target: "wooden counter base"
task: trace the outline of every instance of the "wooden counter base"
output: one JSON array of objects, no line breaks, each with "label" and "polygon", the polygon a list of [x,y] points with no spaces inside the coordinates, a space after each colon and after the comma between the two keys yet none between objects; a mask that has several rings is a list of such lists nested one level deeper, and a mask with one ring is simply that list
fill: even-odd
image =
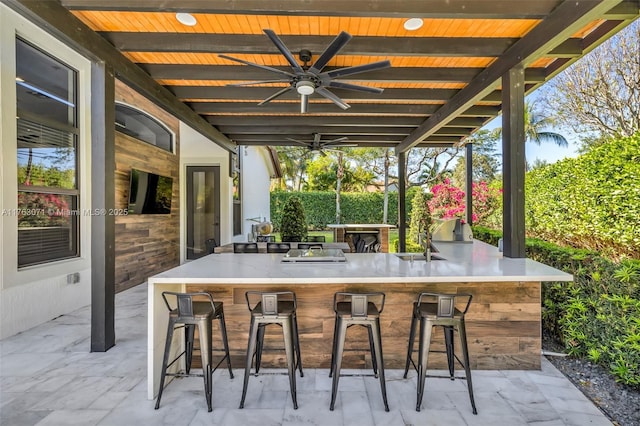
[{"label": "wooden counter base", "polygon": [[[412,307],[418,293],[424,291],[448,293],[472,293],[473,301],[466,317],[471,369],[540,369],[541,333],[540,282],[483,282],[479,283],[421,283],[359,284],[246,285],[238,284],[187,284],[186,291],[209,291],[215,300],[224,302],[226,322],[234,369],[244,367],[250,317],[245,300],[245,290],[291,290],[296,293],[298,302],[298,318],[303,364],[304,368],[329,368],[330,364],[334,319],[332,307],[333,294],[338,291],[351,291],[355,292],[382,291],[386,292],[386,303],[381,318],[383,352],[385,368],[404,369]],[[352,327],[348,332],[343,368],[371,367],[367,333],[363,327]],[[285,367],[281,328],[275,326],[267,327],[266,348],[279,349],[263,354],[263,367]],[[442,368],[446,366],[445,355],[436,353],[430,355],[429,368]],[[442,329],[435,331],[432,349],[439,350],[444,349]],[[214,320],[214,348],[221,348],[219,331]],[[366,350],[349,351],[358,347]],[[456,351],[460,348],[456,337]]]}]

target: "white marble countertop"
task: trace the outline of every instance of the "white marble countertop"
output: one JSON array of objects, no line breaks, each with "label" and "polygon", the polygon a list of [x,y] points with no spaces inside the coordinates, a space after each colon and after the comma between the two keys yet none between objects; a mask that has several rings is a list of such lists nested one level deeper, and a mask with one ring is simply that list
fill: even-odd
[{"label": "white marble countertop", "polygon": [[213,254],[187,263],[149,278],[149,284],[229,283],[258,284],[284,283],[299,284],[337,283],[351,283],[436,282],[487,282],[528,281],[572,281],[572,275],[532,260],[504,258],[497,248],[479,241],[469,244],[440,242],[436,246],[440,252],[436,254],[445,259],[428,262],[402,260],[392,253],[346,253],[347,261],[343,263],[331,263],[293,264],[281,263],[282,254]]}]

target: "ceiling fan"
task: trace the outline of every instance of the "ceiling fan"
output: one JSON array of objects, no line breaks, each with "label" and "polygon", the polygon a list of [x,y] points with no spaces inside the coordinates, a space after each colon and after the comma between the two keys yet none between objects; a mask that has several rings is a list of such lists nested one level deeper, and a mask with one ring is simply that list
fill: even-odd
[{"label": "ceiling fan", "polygon": [[280,79],[257,81],[227,85],[234,87],[248,86],[269,83],[279,83],[288,82],[289,86],[278,91],[258,104],[263,105],[292,90],[301,95],[301,113],[307,112],[309,95],[316,93],[330,100],[341,108],[346,109],[351,106],[327,89],[332,88],[346,89],[378,94],[383,92],[383,89],[335,81],[333,79],[365,72],[391,67],[390,61],[386,60],[355,66],[345,67],[325,72],[321,71],[333,57],[353,38],[349,33],[342,31],[329,45],[312,66],[308,65],[312,58],[310,50],[300,50],[299,55],[300,60],[305,64],[301,65],[296,61],[295,57],[273,30],[263,29],[265,33],[291,65],[293,72],[289,72],[268,66],[262,65],[225,55],[218,55],[222,58],[276,73],[281,75]]},{"label": "ceiling fan", "polygon": [[324,150],[331,150],[332,148],[347,147],[356,147],[359,145],[355,144],[342,143],[349,139],[346,137],[342,137],[332,140],[322,141],[322,135],[319,133],[313,133],[313,141],[303,141],[291,138],[287,138],[287,140],[300,144],[306,147],[311,151],[318,151],[322,155],[326,155]]}]

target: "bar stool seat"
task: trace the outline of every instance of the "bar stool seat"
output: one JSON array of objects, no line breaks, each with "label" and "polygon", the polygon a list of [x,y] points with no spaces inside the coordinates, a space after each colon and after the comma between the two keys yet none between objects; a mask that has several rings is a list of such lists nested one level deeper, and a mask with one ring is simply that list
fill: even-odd
[{"label": "bar stool seat", "polygon": [[[466,380],[473,414],[478,414],[474,399],[464,317],[469,308],[472,298],[472,294],[446,294],[422,292],[414,303],[404,376],[405,380],[411,364],[418,373],[417,386],[417,396],[416,411],[420,411],[424,390],[429,352],[436,352],[446,353],[450,380],[455,380],[455,361],[461,364],[465,371],[465,377],[458,377]],[[443,327],[446,351],[438,351],[430,350],[430,345],[432,334],[432,329],[436,326]],[[413,362],[412,355],[418,321],[420,323],[419,352],[418,365]],[[463,362],[454,352],[454,332],[457,332],[460,340]],[[456,299],[466,298],[466,303],[463,311],[456,308]],[[428,376],[431,377],[442,378],[445,376]]]},{"label": "bar stool seat", "polygon": [[[214,302],[211,294],[204,292],[187,293],[163,292],[162,297],[169,311],[169,319],[161,375],[159,392],[156,402],[155,409],[159,408],[166,376],[188,377],[195,376],[204,378],[205,396],[209,412],[212,412],[212,374],[226,358],[230,377],[234,378],[231,366],[223,306],[223,302]],[[214,368],[212,365],[212,321],[215,319],[219,320],[225,355]],[[171,361],[169,361],[174,331],[180,328],[185,328],[185,349]],[[191,373],[194,344],[195,330],[197,325],[202,363],[202,374]],[[183,372],[170,373],[166,370],[184,355],[185,357],[185,368]],[[171,306],[166,296],[175,297],[175,308]],[[202,297],[209,300],[203,301],[194,301],[193,297]]]},{"label": "bar stool seat", "polygon": [[368,329],[369,340],[374,376],[379,378],[385,411],[389,411],[387,399],[381,339],[380,323],[379,319],[384,307],[385,294],[380,292],[372,293],[356,293],[336,292],[334,296],[334,307],[335,317],[330,377],[333,377],[330,410],[334,410],[343,355],[347,328],[356,325],[363,326]]},{"label": "bar stool seat", "polygon": [[274,324],[281,326],[283,331],[284,343],[290,387],[294,409],[298,409],[297,400],[295,370],[299,369],[301,377],[304,377],[302,366],[296,313],[297,309],[297,303],[295,293],[291,291],[271,292],[247,291],[245,295],[248,307],[251,314],[251,320],[248,343],[242,396],[239,408],[243,409],[246,396],[251,369],[255,358],[255,375],[257,376],[260,368],[262,353],[264,349],[264,338],[266,326]]}]

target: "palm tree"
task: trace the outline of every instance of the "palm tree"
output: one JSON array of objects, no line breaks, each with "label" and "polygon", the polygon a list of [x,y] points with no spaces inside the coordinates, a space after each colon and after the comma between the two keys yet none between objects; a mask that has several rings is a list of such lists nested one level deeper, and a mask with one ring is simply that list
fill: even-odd
[{"label": "palm tree", "polygon": [[536,111],[535,104],[527,102],[526,101],[524,111],[525,140],[539,145],[543,142],[550,142],[554,143],[558,146],[564,148],[568,147],[568,142],[565,137],[558,133],[546,130],[556,124],[556,118],[549,116],[544,116]]},{"label": "palm tree", "polygon": [[[544,129],[552,128],[556,123],[555,117],[549,116],[545,116],[539,113],[535,107],[535,103],[525,102],[524,109],[524,123],[525,141],[534,143],[540,145],[544,142],[550,142],[564,148],[568,147],[568,141],[563,135]],[[501,137],[502,132],[501,128],[495,128],[496,136]]]}]

